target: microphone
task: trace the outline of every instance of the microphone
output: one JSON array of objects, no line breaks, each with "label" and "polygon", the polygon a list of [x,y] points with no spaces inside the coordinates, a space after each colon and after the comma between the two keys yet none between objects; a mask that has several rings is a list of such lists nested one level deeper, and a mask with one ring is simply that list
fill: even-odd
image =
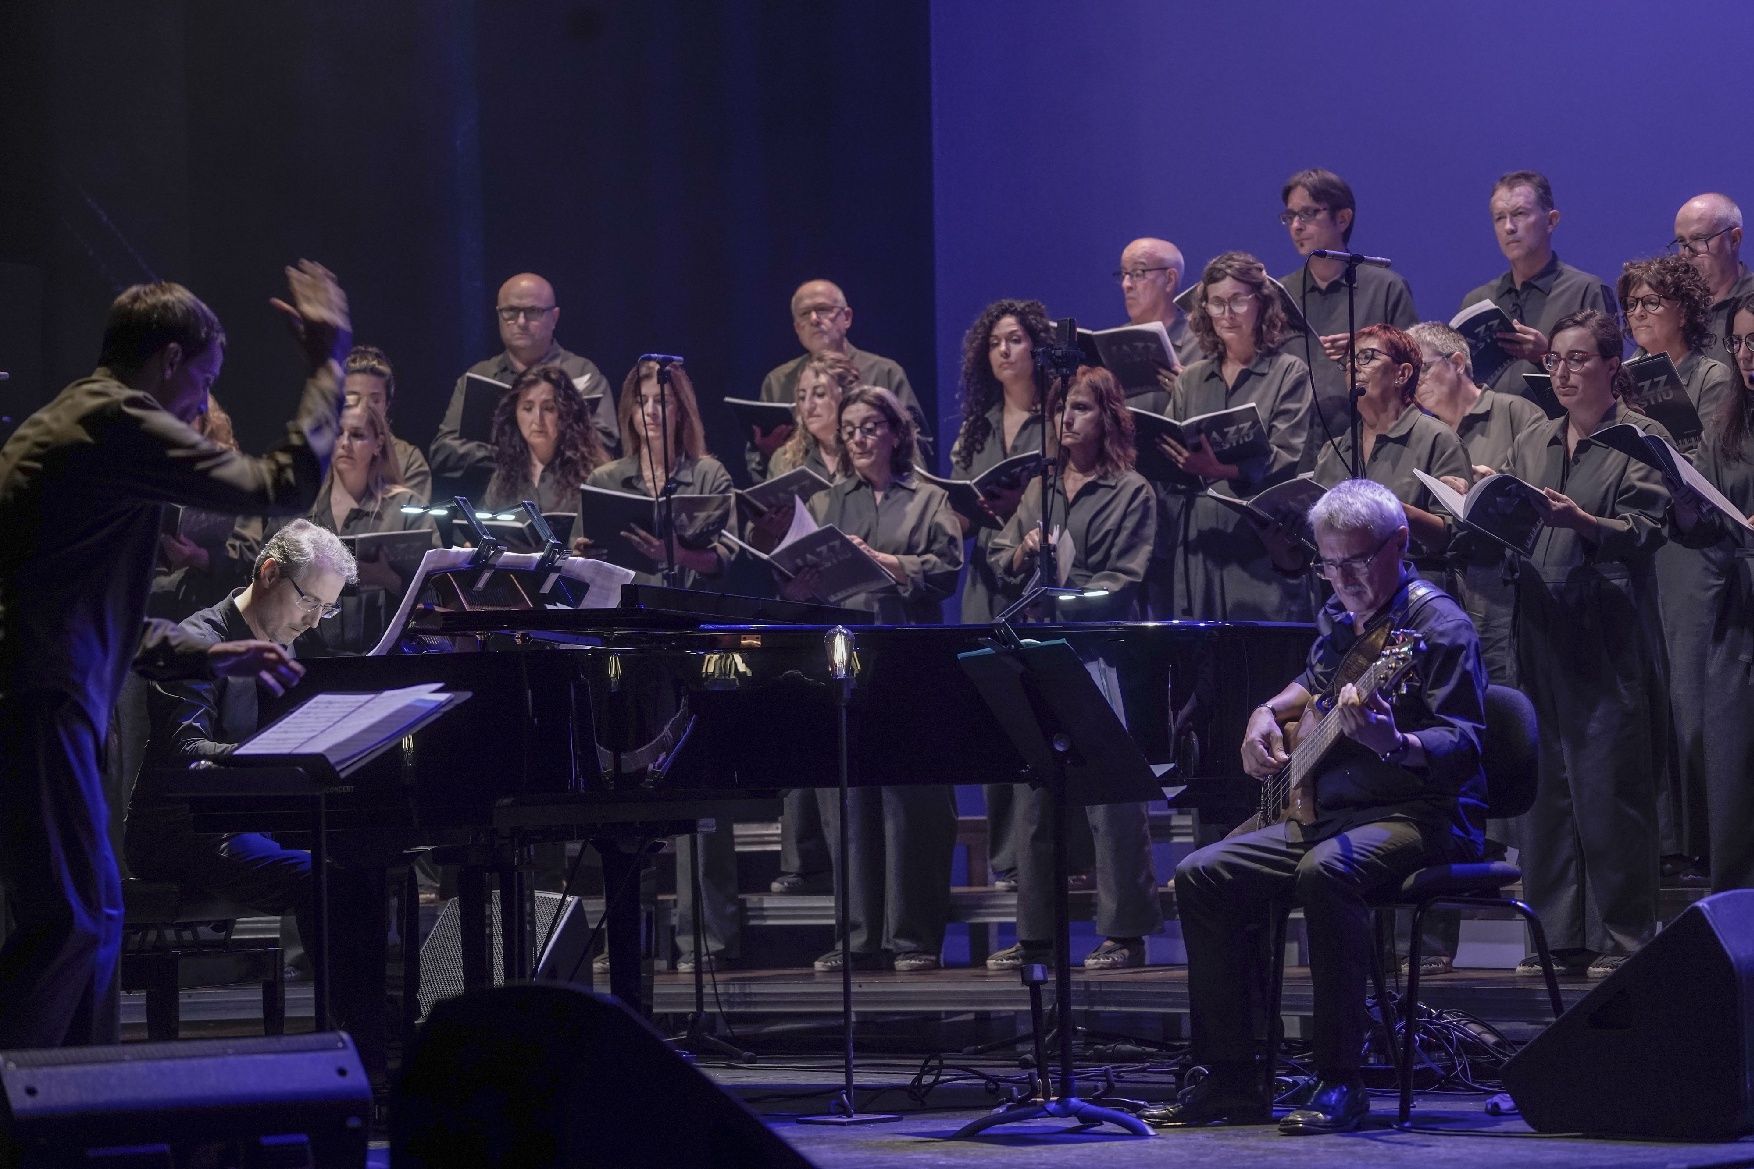
[{"label": "microphone", "polygon": [[1387,258],[1360,254],[1342,250],[1317,249],[1309,253],[1310,257],[1342,261],[1355,265],[1367,265],[1388,268],[1392,267],[1392,261]]},{"label": "microphone", "polygon": [[661,366],[685,363],[685,358],[680,355],[657,353],[645,353],[638,358],[639,363],[654,362]]}]

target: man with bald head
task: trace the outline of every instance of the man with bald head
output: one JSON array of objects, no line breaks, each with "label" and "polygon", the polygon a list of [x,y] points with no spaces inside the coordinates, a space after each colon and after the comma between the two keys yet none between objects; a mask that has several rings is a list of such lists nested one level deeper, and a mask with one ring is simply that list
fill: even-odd
[{"label": "man with bald head", "polygon": [[[854,314],[842,289],[826,278],[806,281],[793,294],[790,305],[793,328],[805,353],[772,369],[762,381],[760,400],[793,404],[799,375],[810,356],[828,351],[848,356],[858,370],[862,382],[890,390],[915,419],[923,454],[930,455],[924,413],[902,367],[891,359],[857,349],[847,340]],[[755,481],[765,480],[770,456],[789,438],[793,428],[788,425],[766,432],[752,432],[746,454],[748,470]]]},{"label": "man with bald head", "polygon": [[1754,276],[1738,256],[1743,237],[1743,218],[1738,205],[1725,194],[1707,192],[1689,200],[1677,211],[1670,251],[1685,255],[1704,278],[1710,290],[1712,302],[1712,335],[1721,347],[1729,329],[1729,320],[1735,303],[1747,295],[1754,294]]},{"label": "man with bald head", "polygon": [[508,279],[499,289],[495,310],[504,352],[471,366],[458,381],[430,452],[431,473],[468,492],[483,492],[494,467],[493,447],[487,442],[460,438],[466,375],[474,373],[509,385],[520,372],[537,365],[560,365],[576,389],[587,400],[592,420],[611,456],[619,454],[620,440],[614,398],[607,381],[594,362],[565,350],[554,339],[560,313],[553,287],[542,276],[523,272]]},{"label": "man with bald head", "polygon": [[1116,278],[1120,281],[1129,324],[1141,325],[1156,321],[1165,326],[1176,353],[1178,364],[1184,367],[1202,356],[1189,327],[1187,315],[1178,308],[1174,299],[1180,289],[1185,272],[1185,260],[1176,245],[1167,240],[1146,237],[1131,241],[1123,251]]}]

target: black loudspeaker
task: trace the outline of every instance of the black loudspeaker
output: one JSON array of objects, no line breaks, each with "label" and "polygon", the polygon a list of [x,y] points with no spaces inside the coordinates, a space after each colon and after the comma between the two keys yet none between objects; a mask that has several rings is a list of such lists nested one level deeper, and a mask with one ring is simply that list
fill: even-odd
[{"label": "black loudspeaker", "polygon": [[1634,1137],[1703,1140],[1730,1139],[1754,1130],[1754,909],[1754,890],[1739,890],[1710,896],[1685,910],[1674,922],[1508,1062],[1502,1079],[1524,1118],[1536,1130]]},{"label": "black loudspeaker", "polygon": [[436,1003],[416,1037],[394,1090],[390,1112],[394,1169],[628,1169],[635,1166],[695,1166],[809,1169],[809,1162],[768,1129],[744,1104],[728,1095],[669,1046],[652,1026],[614,999],[559,984],[525,984],[478,992]]},{"label": "black loudspeaker", "polygon": [[372,1106],[370,1086],[350,1038],[338,1031],[312,1034],[42,1050],[14,1050],[0,1053],[0,1079],[4,1092],[4,1111],[0,1118],[0,1165],[12,1169],[148,1165],[169,1169],[191,1166],[277,1166],[364,1167]]},{"label": "black loudspeaker", "polygon": [[[537,891],[534,895],[534,936],[538,943],[547,942],[536,964],[535,981],[568,982],[590,988],[592,973],[585,951],[592,931],[581,898]],[[421,946],[419,1002],[423,1019],[437,1002],[464,993],[461,950],[460,903],[454,897],[442,907],[433,928]],[[499,897],[490,895],[487,900],[491,941],[490,969],[493,985],[504,985],[504,975]]]}]

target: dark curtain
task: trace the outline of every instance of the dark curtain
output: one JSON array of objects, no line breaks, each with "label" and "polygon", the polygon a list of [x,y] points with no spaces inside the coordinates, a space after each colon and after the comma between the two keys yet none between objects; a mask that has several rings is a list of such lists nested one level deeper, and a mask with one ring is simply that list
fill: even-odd
[{"label": "dark curtain", "polygon": [[736,471],[743,442],[716,398],[755,393],[765,370],[798,352],[786,306],[794,286],[817,275],[839,280],[856,310],[854,342],[902,361],[932,412],[932,210],[928,16],[925,0],[865,5],[651,2],[574,5],[533,0],[337,5],[187,1],[159,4],[12,5],[0,21],[0,94],[20,116],[6,118],[0,213],[18,229],[0,237],[0,292],[11,268],[41,284],[41,323],[21,329],[39,372],[8,392],[34,405],[93,365],[104,306],[122,285],[154,277],[185,281],[219,311],[230,335],[226,368],[216,389],[251,447],[271,442],[293,404],[297,354],[265,302],[281,288],[280,265],[307,255],[337,270],[351,296],[358,340],[383,346],[398,368],[397,431],[419,445],[430,441],[455,376],[499,347],[490,311],[499,282],[524,269],[550,278],[562,307],[559,341],[596,361],[615,386],[641,351],[683,352],[705,403],[712,445]]}]

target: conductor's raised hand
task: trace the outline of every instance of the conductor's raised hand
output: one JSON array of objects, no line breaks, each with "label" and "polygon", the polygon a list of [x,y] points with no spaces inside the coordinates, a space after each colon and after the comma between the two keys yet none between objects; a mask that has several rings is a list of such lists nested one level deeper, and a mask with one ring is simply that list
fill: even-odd
[{"label": "conductor's raised hand", "polygon": [[269,302],[285,319],[304,352],[311,369],[318,369],[331,360],[341,365],[352,346],[350,313],[346,294],[330,271],[316,262],[301,259],[296,266],[287,266],[288,300],[274,298]]},{"label": "conductor's raised hand", "polygon": [[254,678],[273,695],[280,695],[297,683],[304,673],[304,667],[290,656],[285,648],[273,642],[258,640],[218,642],[207,649],[207,657],[215,676],[229,678]]}]

